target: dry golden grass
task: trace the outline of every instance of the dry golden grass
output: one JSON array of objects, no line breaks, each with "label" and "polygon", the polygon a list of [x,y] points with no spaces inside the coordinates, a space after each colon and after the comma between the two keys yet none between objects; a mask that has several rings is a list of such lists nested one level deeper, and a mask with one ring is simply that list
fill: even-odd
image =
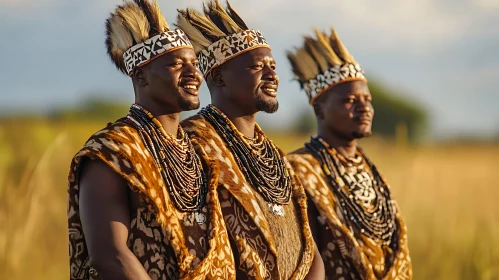
[{"label": "dry golden grass", "polygon": [[[499,176],[498,167],[499,146],[428,146],[416,148],[405,148],[373,139],[363,143],[366,151],[388,179],[408,225],[410,250],[413,261],[415,279],[499,279],[499,206],[497,202],[499,195]],[[66,218],[66,181],[70,160],[89,135],[105,124],[64,124],[40,120],[35,122],[0,123],[0,225],[0,279],[68,279]],[[270,134],[271,138],[287,152],[299,147],[308,138],[292,135],[280,136]]]}]

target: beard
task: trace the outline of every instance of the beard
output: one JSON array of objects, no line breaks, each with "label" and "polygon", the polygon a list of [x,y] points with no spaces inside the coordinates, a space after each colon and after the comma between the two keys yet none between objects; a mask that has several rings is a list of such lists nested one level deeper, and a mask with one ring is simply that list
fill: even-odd
[{"label": "beard", "polygon": [[199,109],[200,106],[200,102],[198,98],[197,101],[187,100],[189,99],[182,99],[182,98],[178,100],[178,105],[182,112],[183,111],[189,111]]},{"label": "beard", "polygon": [[256,102],[255,106],[258,111],[260,111],[271,114],[276,112],[278,110],[279,106],[279,104],[276,98],[274,98],[270,100],[265,100],[262,96],[258,95],[257,94]]},{"label": "beard", "polygon": [[353,140],[354,139],[359,139],[371,136],[372,135],[372,131],[370,130],[368,131],[356,131],[352,133]]}]

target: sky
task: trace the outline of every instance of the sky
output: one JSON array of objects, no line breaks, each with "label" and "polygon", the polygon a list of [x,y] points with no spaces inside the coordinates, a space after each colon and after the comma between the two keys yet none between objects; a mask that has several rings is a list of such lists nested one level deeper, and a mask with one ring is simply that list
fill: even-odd
[{"label": "sky", "polygon": [[[280,110],[272,115],[260,114],[259,120],[270,126],[280,127],[296,119],[298,111],[311,110],[304,93],[293,79],[285,54],[287,50],[301,44],[303,35],[311,34],[314,26],[322,30],[334,27],[344,43],[369,76],[382,82],[400,96],[425,107],[430,113],[432,135],[440,138],[466,134],[495,135],[499,133],[499,6],[499,0],[350,0],[346,1],[334,0],[231,0],[232,4],[251,29],[260,29],[272,47],[280,80],[279,94]],[[106,55],[104,21],[122,0],[92,0],[78,1],[56,0],[0,0],[0,52],[1,70],[0,113],[46,110],[54,107],[77,104],[89,96],[103,95],[133,103],[133,91],[130,79],[117,71]],[[157,0],[170,26],[175,22],[177,8],[201,8],[201,0]],[[203,86],[201,96],[202,105],[209,104],[208,88]]]}]

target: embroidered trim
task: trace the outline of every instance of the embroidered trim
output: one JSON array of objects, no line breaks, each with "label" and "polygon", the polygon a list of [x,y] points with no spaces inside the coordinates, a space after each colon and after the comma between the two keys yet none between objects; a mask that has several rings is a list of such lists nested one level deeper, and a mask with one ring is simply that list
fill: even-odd
[{"label": "embroidered trim", "polygon": [[127,73],[131,75],[134,68],[145,64],[163,54],[181,48],[193,48],[186,34],[181,29],[176,29],[159,34],[129,48],[123,55]]},{"label": "embroidered trim", "polygon": [[318,75],[314,78],[309,80],[303,84],[303,88],[309,98],[311,104],[323,93],[330,88],[335,85],[343,82],[355,80],[366,80],[362,67],[358,64],[345,63],[341,65],[335,65],[325,72]]},{"label": "embroidered trim", "polygon": [[261,47],[265,47],[270,49],[270,47],[260,31],[256,30],[246,30],[239,33],[235,33],[217,41],[205,49],[198,53],[199,67],[205,77],[213,68],[221,65],[232,58],[233,58],[240,54],[253,49]]}]

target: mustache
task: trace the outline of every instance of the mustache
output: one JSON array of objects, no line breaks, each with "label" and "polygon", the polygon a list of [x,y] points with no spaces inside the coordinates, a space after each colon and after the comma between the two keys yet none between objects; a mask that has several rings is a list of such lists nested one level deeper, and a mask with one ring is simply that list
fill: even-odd
[{"label": "mustache", "polygon": [[195,84],[199,87],[201,84],[203,80],[201,78],[195,77],[181,77],[179,80],[179,85],[194,84]]},{"label": "mustache", "polygon": [[354,121],[363,121],[367,120],[368,121],[372,121],[373,117],[373,114],[367,113],[364,114],[355,116],[353,118]]}]

